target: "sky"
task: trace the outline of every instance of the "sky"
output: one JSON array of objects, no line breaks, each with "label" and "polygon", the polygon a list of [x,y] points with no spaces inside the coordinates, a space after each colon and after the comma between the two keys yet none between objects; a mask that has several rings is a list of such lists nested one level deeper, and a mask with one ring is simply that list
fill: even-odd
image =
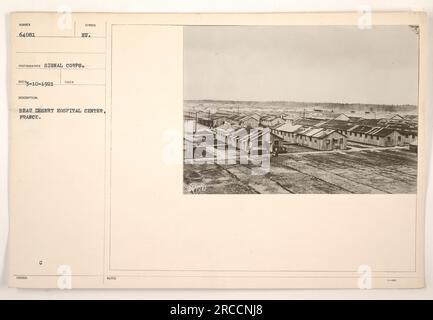
[{"label": "sky", "polygon": [[418,88],[418,36],[409,26],[375,26],[371,29],[359,29],[355,26],[219,26],[190,26],[184,28],[184,100],[210,99],[218,100],[285,101],[365,103],[380,104],[417,104]]}]

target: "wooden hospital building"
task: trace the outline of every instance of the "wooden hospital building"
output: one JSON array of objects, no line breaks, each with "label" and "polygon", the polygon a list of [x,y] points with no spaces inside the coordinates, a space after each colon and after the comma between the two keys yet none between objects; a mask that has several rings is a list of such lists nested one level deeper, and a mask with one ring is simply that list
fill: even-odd
[{"label": "wooden hospital building", "polygon": [[292,125],[287,123],[272,129],[272,133],[278,137],[279,137],[285,142],[289,144],[295,144],[307,147],[312,149],[325,151],[337,149],[343,150],[347,148],[347,136],[334,129],[329,129],[321,127],[305,127],[301,125]]}]

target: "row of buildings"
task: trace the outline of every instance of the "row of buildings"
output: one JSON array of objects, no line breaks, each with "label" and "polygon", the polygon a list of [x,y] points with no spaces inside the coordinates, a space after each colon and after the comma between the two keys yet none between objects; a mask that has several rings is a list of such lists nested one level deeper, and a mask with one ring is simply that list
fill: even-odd
[{"label": "row of buildings", "polygon": [[225,123],[229,123],[233,125],[238,125],[242,127],[249,128],[255,128],[259,126],[261,117],[260,115],[255,113],[251,114],[220,112],[213,113],[209,112],[203,112],[199,111],[197,112],[188,112],[183,116],[189,119],[194,119],[197,123],[210,128],[215,128],[220,126]]},{"label": "row of buildings", "polygon": [[347,137],[336,130],[320,127],[303,126],[299,124],[286,123],[270,130],[275,137],[273,138],[277,141],[278,146],[282,146],[286,143],[291,144],[296,144],[318,150],[330,150],[339,149],[343,150],[347,148]]},{"label": "row of buildings", "polygon": [[185,117],[211,129],[215,129],[216,134],[225,135],[218,137],[237,144],[238,148],[248,148],[244,141],[251,141],[253,137],[238,139],[240,129],[244,129],[248,132],[253,128],[263,127],[270,129],[273,148],[282,148],[288,144],[295,144],[318,150],[324,150],[347,149],[348,141],[364,144],[383,147],[400,146],[417,143],[418,118],[414,115],[393,115],[386,118],[374,119],[367,119],[360,117],[348,116],[341,113],[325,113],[309,115],[302,113],[281,113],[273,115],[260,115],[256,113],[248,114],[236,114],[228,112],[204,113],[197,112],[193,114],[186,114]]},{"label": "row of buildings", "polygon": [[401,146],[417,143],[417,130],[418,128],[416,116],[405,116],[395,115],[387,118],[375,119],[365,119],[358,117],[350,117],[343,114],[339,114],[331,118],[299,118],[271,128],[272,132],[286,142],[298,144],[319,150],[347,149],[347,141],[382,147]]}]

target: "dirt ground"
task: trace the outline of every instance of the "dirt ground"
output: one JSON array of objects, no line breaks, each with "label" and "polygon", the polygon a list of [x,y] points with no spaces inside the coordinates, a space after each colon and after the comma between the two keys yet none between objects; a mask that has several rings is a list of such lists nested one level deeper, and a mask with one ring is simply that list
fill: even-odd
[{"label": "dirt ground", "polygon": [[271,158],[271,166],[270,171],[264,175],[251,175],[252,166],[239,164],[231,165],[204,164],[198,165],[184,165],[184,193],[193,193],[191,185],[199,185],[203,187],[194,193],[226,193],[230,194],[259,193],[273,193],[316,194],[320,193],[333,194],[353,193],[358,194],[400,193],[415,193],[417,180],[417,155],[406,150],[397,148],[379,149],[366,148],[353,152],[346,151],[332,152],[310,152],[295,147],[291,152]]}]

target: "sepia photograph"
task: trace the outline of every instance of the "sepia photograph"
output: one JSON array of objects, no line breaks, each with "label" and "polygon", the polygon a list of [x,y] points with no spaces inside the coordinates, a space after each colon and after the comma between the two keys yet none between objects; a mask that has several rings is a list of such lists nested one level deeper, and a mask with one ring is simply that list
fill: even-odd
[{"label": "sepia photograph", "polygon": [[174,303],[162,311],[165,316],[246,315],[268,315],[274,311],[261,305],[262,298],[297,299],[304,296],[320,298],[382,298],[388,295],[396,299],[433,297],[432,271],[425,262],[431,261],[431,214],[431,144],[432,102],[429,98],[431,62],[428,53],[433,38],[428,36],[433,10],[379,11],[369,6],[341,8],[268,8],[253,6],[237,11],[217,6],[214,11],[184,10],[164,12],[143,9],[132,12],[88,12],[32,10],[4,12],[7,39],[4,106],[8,132],[5,141],[5,190],[4,223],[0,223],[0,252],[0,268],[4,265],[0,296],[44,298],[37,292],[66,291],[79,298],[85,288],[95,293],[127,291],[140,299],[143,288],[150,298],[168,294],[201,298],[245,294],[254,302],[228,305],[225,309]]},{"label": "sepia photograph", "polygon": [[352,26],[184,26],[184,140],[183,189],[184,194],[409,194],[417,192],[417,159],[418,127],[419,35],[418,26],[374,26],[367,28]]}]

